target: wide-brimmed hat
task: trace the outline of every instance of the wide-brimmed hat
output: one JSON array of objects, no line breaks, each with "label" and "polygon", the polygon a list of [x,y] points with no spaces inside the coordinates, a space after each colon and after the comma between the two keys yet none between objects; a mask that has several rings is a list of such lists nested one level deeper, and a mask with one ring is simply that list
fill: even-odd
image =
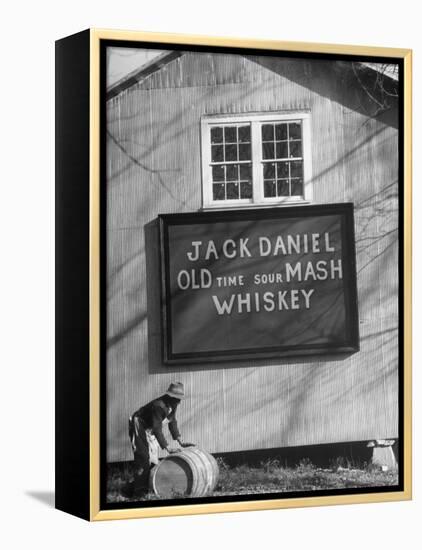
[{"label": "wide-brimmed hat", "polygon": [[185,396],[183,383],[179,382],[172,382],[169,386],[165,394],[178,399],[183,399]]}]

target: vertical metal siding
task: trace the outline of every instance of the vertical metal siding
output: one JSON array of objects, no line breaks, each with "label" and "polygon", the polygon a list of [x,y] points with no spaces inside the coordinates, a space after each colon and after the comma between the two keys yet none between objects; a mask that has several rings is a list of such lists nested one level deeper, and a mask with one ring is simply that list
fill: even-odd
[{"label": "vertical metal siding", "polygon": [[[370,118],[358,108],[357,90],[326,77],[334,67],[328,63],[304,62],[188,53],[108,102],[108,182],[107,186],[108,266],[107,303],[108,329],[107,373],[108,383],[108,461],[131,459],[126,418],[141,404],[162,393],[171,380],[184,382],[189,396],[180,408],[179,419],[182,435],[213,452],[221,452],[397,436],[397,129]],[[342,360],[309,362],[295,360],[233,363],[177,369],[160,365],[159,286],[157,282],[158,245],[153,226],[146,228],[160,213],[194,211],[201,207],[200,117],[206,114],[308,109],[311,113],[314,203],[353,201],[355,205],[361,352]]]}]

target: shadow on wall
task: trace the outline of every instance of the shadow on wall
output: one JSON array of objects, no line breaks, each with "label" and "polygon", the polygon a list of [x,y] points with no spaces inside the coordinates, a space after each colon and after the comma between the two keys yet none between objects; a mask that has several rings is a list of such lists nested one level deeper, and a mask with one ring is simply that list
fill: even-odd
[{"label": "shadow on wall", "polygon": [[301,364],[335,362],[344,359],[352,354],[337,354],[281,358],[277,358],[261,360],[244,358],[240,361],[207,362],[202,360],[196,364],[180,365],[166,365],[163,360],[163,339],[161,309],[161,279],[160,254],[159,220],[155,219],[144,226],[145,244],[146,274],[147,309],[148,331],[148,374],[172,373],[206,371],[214,370],[277,365],[294,365]]},{"label": "shadow on wall", "polygon": [[293,82],[311,90],[323,97],[336,101],[352,111],[356,111],[369,118],[375,118],[379,121],[394,128],[398,129],[398,83],[391,79],[387,75],[366,67],[362,67],[361,64],[348,61],[338,61],[311,59],[283,58],[281,63],[279,57],[271,56],[247,56],[248,59],[279,75],[284,76]]}]

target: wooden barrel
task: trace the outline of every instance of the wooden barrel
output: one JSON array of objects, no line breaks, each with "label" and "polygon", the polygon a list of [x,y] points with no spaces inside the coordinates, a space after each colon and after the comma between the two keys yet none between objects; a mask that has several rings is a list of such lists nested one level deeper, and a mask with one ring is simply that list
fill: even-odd
[{"label": "wooden barrel", "polygon": [[218,479],[219,471],[217,463],[213,456],[207,452],[195,447],[190,447],[176,454],[169,455],[163,459],[151,470],[150,479],[150,487],[156,495],[162,498],[173,498],[179,496],[188,496],[201,497],[210,494],[214,489]]}]

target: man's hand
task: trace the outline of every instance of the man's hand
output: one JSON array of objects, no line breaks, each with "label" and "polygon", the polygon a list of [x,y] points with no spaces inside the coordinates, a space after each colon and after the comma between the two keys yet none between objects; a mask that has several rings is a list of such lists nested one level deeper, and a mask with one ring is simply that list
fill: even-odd
[{"label": "man's hand", "polygon": [[167,448],[167,452],[170,454],[173,454],[181,452],[181,449],[177,448]]},{"label": "man's hand", "polygon": [[178,439],[177,437],[177,442],[178,442],[180,446],[184,448],[196,446],[194,445],[196,444],[184,442],[183,441],[180,437]]}]

